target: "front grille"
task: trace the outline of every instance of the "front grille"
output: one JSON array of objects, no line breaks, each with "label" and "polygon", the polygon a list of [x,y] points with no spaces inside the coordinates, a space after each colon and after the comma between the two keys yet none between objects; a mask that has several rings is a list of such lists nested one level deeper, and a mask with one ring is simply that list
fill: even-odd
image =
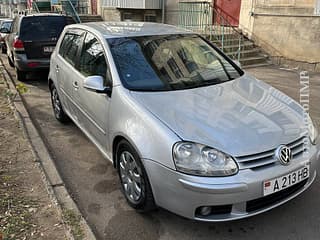
[{"label": "front grille", "polygon": [[[275,157],[275,153],[276,149],[271,150],[260,153],[244,156],[237,157],[235,158],[239,166],[240,170],[245,169],[251,169],[260,168],[269,165],[276,164],[274,163],[278,161]],[[293,154],[293,159],[297,158],[298,157],[305,151],[304,144],[304,138],[306,137],[302,137],[286,145],[290,148]]]},{"label": "front grille", "polygon": [[249,212],[256,211],[270,206],[277,203],[290,196],[299,190],[307,183],[308,179],[306,179],[286,189],[282,190],[278,192],[261,198],[252,200],[247,202],[246,210]]}]

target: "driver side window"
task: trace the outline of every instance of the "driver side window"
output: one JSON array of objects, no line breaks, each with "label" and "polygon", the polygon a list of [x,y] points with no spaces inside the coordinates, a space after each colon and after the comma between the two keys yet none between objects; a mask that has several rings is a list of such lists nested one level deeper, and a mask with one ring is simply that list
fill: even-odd
[{"label": "driver side window", "polygon": [[105,55],[104,53],[102,44],[98,41],[96,37],[90,33],[87,33],[86,37],[85,38],[82,50],[79,63],[79,70],[83,75],[87,77],[88,76],[98,75],[103,77],[106,84],[107,72],[107,65]]}]

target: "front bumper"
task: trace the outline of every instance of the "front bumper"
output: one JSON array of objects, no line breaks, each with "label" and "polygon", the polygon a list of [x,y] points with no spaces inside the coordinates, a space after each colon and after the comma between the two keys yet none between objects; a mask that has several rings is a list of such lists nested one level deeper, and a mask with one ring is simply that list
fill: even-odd
[{"label": "front bumper", "polygon": [[[157,205],[179,215],[192,219],[203,221],[225,221],[243,218],[251,216],[267,211],[284,203],[292,199],[301,193],[309,187],[315,179],[320,155],[319,144],[318,147],[312,146],[309,153],[310,158],[306,159],[301,157],[294,160],[289,166],[285,166],[278,164],[263,169],[255,170],[248,169],[239,171],[237,175],[226,177],[202,177],[187,175],[168,168],[152,160],[142,159],[151,184],[155,201]],[[263,196],[263,181],[276,178],[289,173],[306,166],[309,165],[310,175],[308,179],[303,182],[294,185],[287,190],[285,189],[278,194],[272,194],[267,198]],[[214,211],[210,214],[205,216],[200,214],[197,209],[204,206],[210,206]]]}]

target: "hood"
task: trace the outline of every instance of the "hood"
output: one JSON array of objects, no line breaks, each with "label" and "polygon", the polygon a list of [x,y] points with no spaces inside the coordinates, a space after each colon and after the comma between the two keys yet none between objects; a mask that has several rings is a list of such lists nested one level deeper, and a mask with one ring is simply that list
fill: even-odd
[{"label": "hood", "polygon": [[196,142],[216,148],[234,156],[241,156],[253,154],[273,149],[277,147],[281,144],[286,144],[291,142],[302,136],[305,128],[303,120],[303,111],[301,106],[291,98],[267,84],[252,77],[247,74],[238,79],[221,84],[205,87],[184,90],[163,92],[131,92],[132,96],[160,120],[164,123],[182,139],[186,141]]}]

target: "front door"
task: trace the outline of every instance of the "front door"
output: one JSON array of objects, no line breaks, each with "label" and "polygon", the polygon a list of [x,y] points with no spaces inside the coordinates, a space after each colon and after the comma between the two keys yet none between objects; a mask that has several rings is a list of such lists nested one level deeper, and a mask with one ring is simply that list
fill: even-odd
[{"label": "front door", "polygon": [[76,76],[78,80],[79,88],[75,93],[75,100],[80,110],[78,113],[78,118],[80,123],[93,139],[102,151],[106,151],[108,137],[107,139],[108,125],[108,117],[109,107],[111,99],[105,94],[91,91],[83,87],[84,81],[86,77],[98,75],[104,77],[106,86],[108,82],[111,82],[111,77],[107,77],[108,70],[106,58],[103,48],[103,46],[97,38],[91,33],[87,32],[79,59],[78,69],[79,71]]},{"label": "front door", "polygon": [[[215,0],[214,2],[214,6],[219,15],[221,15],[227,22],[233,26],[238,26],[239,24],[239,20],[241,5],[241,0]],[[220,16],[215,16],[215,23],[220,24],[222,23]]]}]

